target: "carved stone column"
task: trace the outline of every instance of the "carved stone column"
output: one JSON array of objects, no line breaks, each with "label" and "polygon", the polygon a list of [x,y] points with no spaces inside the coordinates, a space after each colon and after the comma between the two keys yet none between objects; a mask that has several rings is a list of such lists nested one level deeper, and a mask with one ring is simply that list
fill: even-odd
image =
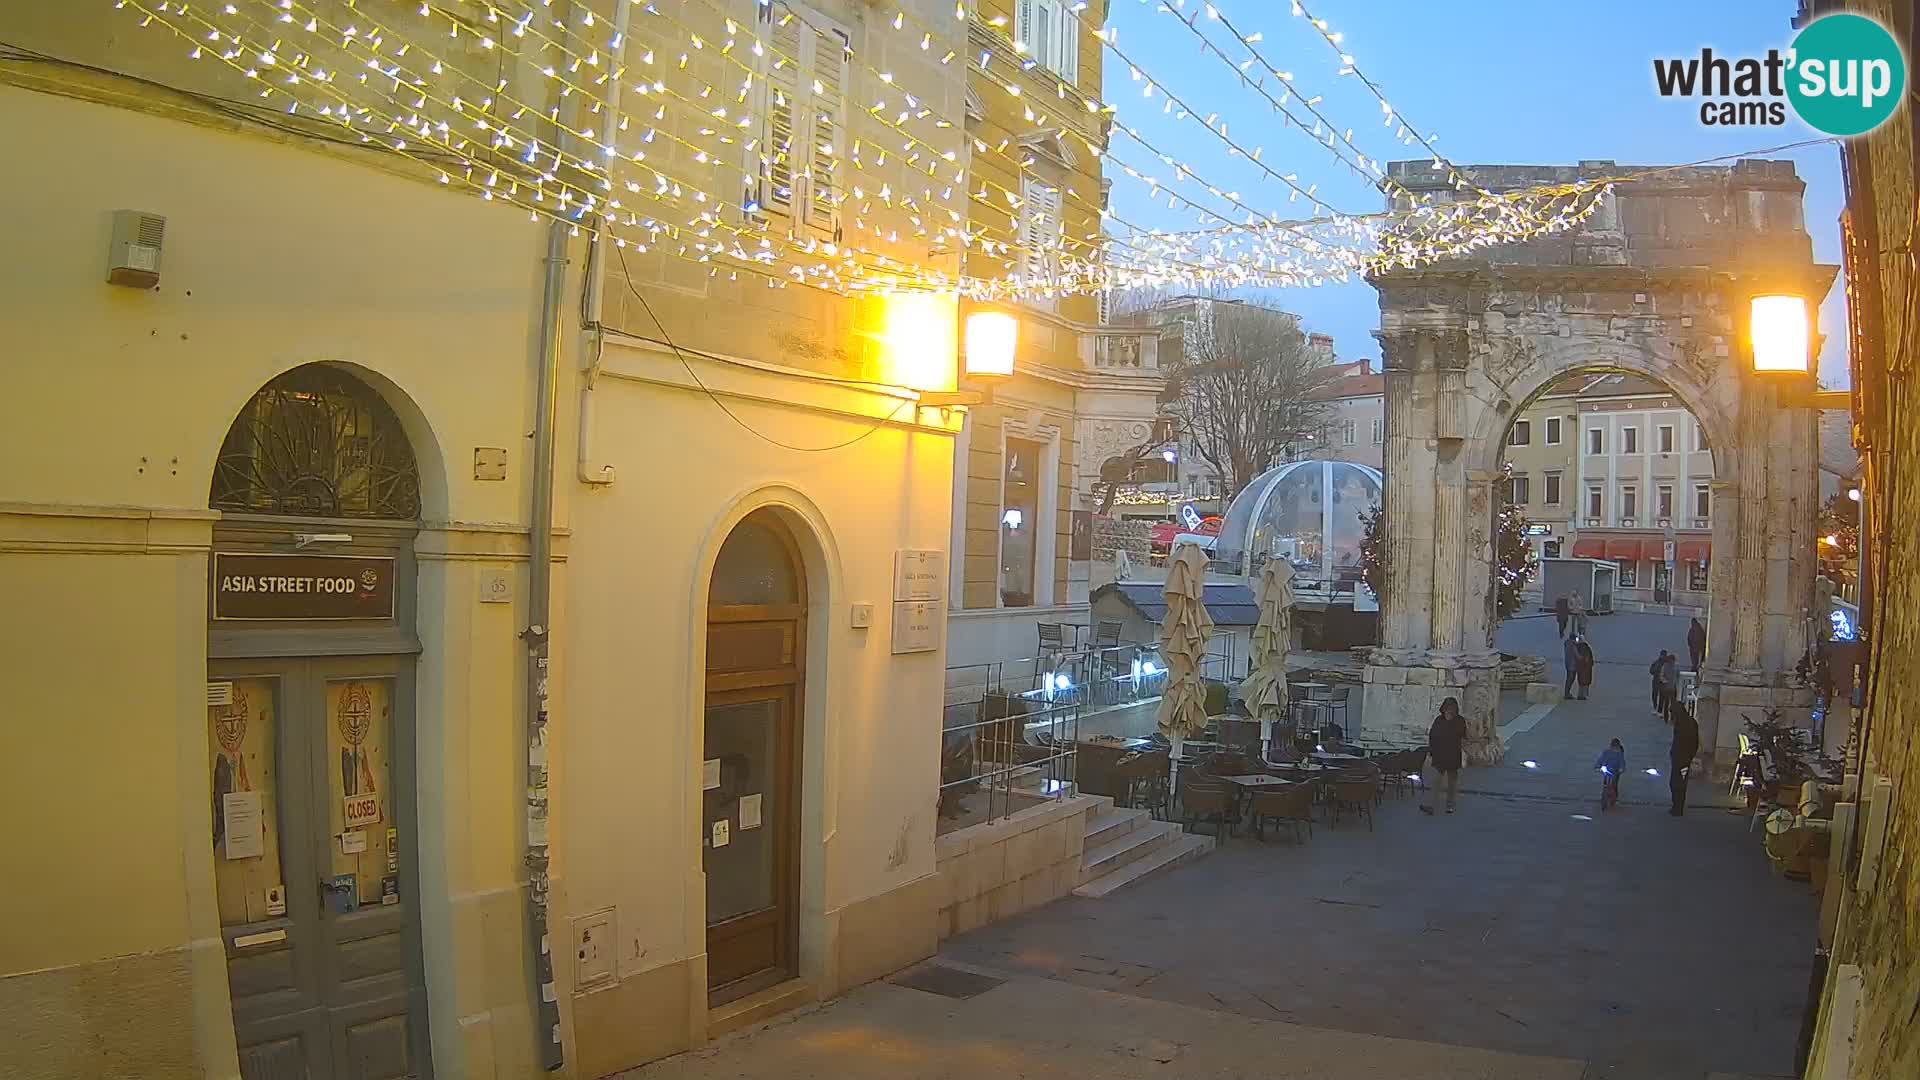
[{"label": "carved stone column", "polygon": [[1737,460],[1739,493],[1736,574],[1742,585],[1737,591],[1729,669],[1741,675],[1756,676],[1761,669],[1763,620],[1765,608],[1766,552],[1770,513],[1768,455],[1767,448],[1773,397],[1770,387],[1751,379],[1744,388],[1739,419],[1739,447],[1749,450]]},{"label": "carved stone column", "polygon": [[1492,567],[1493,573],[1483,574],[1471,569],[1467,575],[1460,648],[1470,659],[1483,659],[1492,652],[1493,634],[1498,624],[1496,584],[1499,501],[1498,489],[1500,478],[1498,474],[1474,470],[1466,476],[1467,518],[1467,548],[1464,566],[1471,568]]},{"label": "carved stone column", "polygon": [[1432,550],[1425,554],[1432,559],[1431,622],[1431,651],[1435,662],[1457,661],[1462,649],[1463,610],[1467,602],[1465,572],[1468,543],[1467,512],[1467,488],[1461,444],[1456,440],[1445,440],[1438,451],[1434,481],[1434,525]]},{"label": "carved stone column", "polygon": [[1421,423],[1418,340],[1413,333],[1378,334],[1383,353],[1386,385],[1386,436],[1383,504],[1388,580],[1382,607],[1382,645],[1395,662],[1406,662],[1426,645],[1427,578],[1417,565],[1421,554],[1421,506],[1433,497],[1417,483],[1429,452]]}]

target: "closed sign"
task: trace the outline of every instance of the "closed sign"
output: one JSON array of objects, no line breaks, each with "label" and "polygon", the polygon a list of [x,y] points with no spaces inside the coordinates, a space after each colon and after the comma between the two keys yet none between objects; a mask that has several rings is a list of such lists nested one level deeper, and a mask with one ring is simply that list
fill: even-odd
[{"label": "closed sign", "polygon": [[343,815],[344,829],[352,830],[379,823],[381,819],[381,809],[378,794],[347,795],[343,800]]}]

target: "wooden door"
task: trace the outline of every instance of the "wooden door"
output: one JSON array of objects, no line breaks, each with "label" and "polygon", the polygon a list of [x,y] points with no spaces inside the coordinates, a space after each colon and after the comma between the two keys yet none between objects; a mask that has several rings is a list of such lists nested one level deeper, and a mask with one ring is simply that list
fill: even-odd
[{"label": "wooden door", "polygon": [[706,886],[709,1003],[724,1002],[773,985],[797,975],[801,716],[805,664],[804,585],[792,539],[780,522],[763,512],[746,518],[723,547],[710,592],[702,766],[702,844]]},{"label": "wooden door", "polygon": [[320,660],[230,661],[214,666],[210,691],[228,684],[227,705],[210,704],[210,749],[214,756],[216,878],[242,1075],[250,1080],[306,1078],[394,1079],[426,1076],[424,985],[419,966],[418,925],[402,868],[411,860],[410,732],[401,704],[412,697],[404,659],[395,656]]}]

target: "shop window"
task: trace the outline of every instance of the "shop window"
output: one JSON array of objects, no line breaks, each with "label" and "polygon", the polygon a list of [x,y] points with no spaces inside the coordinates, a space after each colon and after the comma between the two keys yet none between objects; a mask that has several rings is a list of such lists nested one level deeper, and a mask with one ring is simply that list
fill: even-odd
[{"label": "shop window", "polygon": [[385,401],[367,385],[341,370],[316,363],[294,369],[267,383],[245,406],[227,434],[216,461],[210,499],[212,508],[230,512],[342,518],[417,519],[420,513],[420,483],[414,457],[400,422]]},{"label": "shop window", "polygon": [[1044,445],[1038,441],[1010,438],[1006,440],[1000,527],[1000,564],[999,587],[1002,607],[1033,606],[1038,550],[1038,535],[1045,523],[1040,520],[1041,473]]},{"label": "shop window", "polygon": [[1618,572],[1617,584],[1623,588],[1632,588],[1637,586],[1637,561],[1631,560],[1622,560],[1617,562]]},{"label": "shop window", "polygon": [[1703,592],[1707,590],[1708,584],[1708,565],[1700,562],[1688,562],[1687,566],[1688,570],[1688,589],[1692,591]]}]

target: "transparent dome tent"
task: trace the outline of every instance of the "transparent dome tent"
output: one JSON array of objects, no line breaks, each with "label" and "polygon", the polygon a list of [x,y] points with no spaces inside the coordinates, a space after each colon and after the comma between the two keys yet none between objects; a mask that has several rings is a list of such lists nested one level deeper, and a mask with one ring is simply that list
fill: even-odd
[{"label": "transparent dome tent", "polygon": [[1382,500],[1382,472],[1367,466],[1344,461],[1308,460],[1286,463],[1263,472],[1234,498],[1224,517],[1214,549],[1215,571],[1252,578],[1269,559],[1284,558],[1295,568],[1295,589],[1350,595],[1361,576],[1362,515]]}]

